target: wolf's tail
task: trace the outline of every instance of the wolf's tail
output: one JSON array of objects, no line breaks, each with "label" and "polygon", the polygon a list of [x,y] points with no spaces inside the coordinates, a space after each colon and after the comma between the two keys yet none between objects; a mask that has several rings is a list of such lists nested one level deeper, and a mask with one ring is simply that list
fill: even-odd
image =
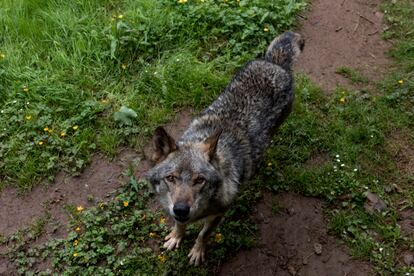
[{"label": "wolf's tail", "polygon": [[265,60],[276,64],[280,66],[286,70],[290,71],[293,64],[303,50],[305,43],[304,39],[302,38],[300,34],[289,31],[280,35],[273,40],[269,46],[266,52],[265,56]]}]

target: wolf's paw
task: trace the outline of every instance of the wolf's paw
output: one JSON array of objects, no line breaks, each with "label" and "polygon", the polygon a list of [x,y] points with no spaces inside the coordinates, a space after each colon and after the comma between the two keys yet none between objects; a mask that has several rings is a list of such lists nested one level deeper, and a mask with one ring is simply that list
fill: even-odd
[{"label": "wolf's paw", "polygon": [[163,246],[165,248],[168,250],[171,250],[175,248],[178,248],[180,244],[183,237],[183,235],[179,235],[174,229],[170,234],[166,236],[165,241],[166,241]]},{"label": "wolf's paw", "polygon": [[202,244],[196,243],[191,250],[188,256],[190,259],[190,264],[197,266],[203,263],[205,259],[205,246]]}]

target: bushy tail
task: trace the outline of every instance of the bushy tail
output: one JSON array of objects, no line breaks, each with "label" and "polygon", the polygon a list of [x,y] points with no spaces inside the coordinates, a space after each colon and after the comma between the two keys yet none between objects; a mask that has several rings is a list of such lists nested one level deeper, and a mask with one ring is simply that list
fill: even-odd
[{"label": "bushy tail", "polygon": [[276,64],[280,66],[286,70],[290,71],[293,64],[303,50],[305,42],[300,34],[288,31],[275,38],[271,43],[268,48],[265,55],[265,60]]}]

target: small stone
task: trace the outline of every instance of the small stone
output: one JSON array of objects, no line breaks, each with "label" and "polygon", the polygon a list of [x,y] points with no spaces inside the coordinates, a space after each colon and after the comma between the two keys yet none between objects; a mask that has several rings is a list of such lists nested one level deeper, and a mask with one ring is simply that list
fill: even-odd
[{"label": "small stone", "polygon": [[410,265],[414,264],[414,258],[413,254],[409,253],[406,253],[403,258],[404,258],[404,263],[408,266],[412,266]]},{"label": "small stone", "polygon": [[316,255],[321,255],[322,253],[322,245],[319,243],[314,243],[314,251]]},{"label": "small stone", "polygon": [[402,193],[403,191],[397,184],[393,184],[393,186],[398,193]]},{"label": "small stone", "polygon": [[367,199],[365,203],[364,204],[364,208],[368,214],[373,214],[375,210],[376,211],[380,212],[384,211],[387,207],[386,203],[382,200],[375,194],[369,191],[368,191],[366,197],[367,195]]},{"label": "small stone", "polygon": [[384,186],[384,188],[385,192],[389,193],[393,192],[394,188],[394,187],[390,185],[388,185]]},{"label": "small stone", "polygon": [[297,273],[296,269],[292,266],[289,265],[288,268],[289,273],[294,276],[294,275],[298,274]]},{"label": "small stone", "polygon": [[307,265],[308,263],[308,257],[303,257],[302,263],[303,265]]}]

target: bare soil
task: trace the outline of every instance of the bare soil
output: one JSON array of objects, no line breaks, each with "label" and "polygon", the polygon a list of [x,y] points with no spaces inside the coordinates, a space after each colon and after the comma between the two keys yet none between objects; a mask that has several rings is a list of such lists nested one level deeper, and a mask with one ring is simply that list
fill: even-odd
[{"label": "bare soil", "polygon": [[376,0],[313,0],[310,7],[310,11],[302,22],[299,32],[303,35],[306,41],[305,48],[296,66],[296,70],[305,73],[327,93],[331,93],[338,85],[349,88],[353,88],[350,82],[344,77],[334,72],[340,67],[348,67],[356,69],[371,81],[379,81],[392,65],[386,54],[390,48],[390,44],[382,39],[380,35],[385,27],[383,23],[383,15],[379,8],[382,1]]},{"label": "bare soil", "polygon": [[[350,257],[348,249],[335,238],[327,234],[327,225],[323,216],[323,204],[321,200],[302,196],[292,193],[283,193],[276,196],[265,194],[263,199],[257,206],[252,216],[259,226],[259,241],[257,246],[248,251],[241,251],[222,267],[218,275],[333,275],[368,275],[370,271],[369,264],[354,260]],[[272,205],[279,206],[277,215],[272,212]]]}]

